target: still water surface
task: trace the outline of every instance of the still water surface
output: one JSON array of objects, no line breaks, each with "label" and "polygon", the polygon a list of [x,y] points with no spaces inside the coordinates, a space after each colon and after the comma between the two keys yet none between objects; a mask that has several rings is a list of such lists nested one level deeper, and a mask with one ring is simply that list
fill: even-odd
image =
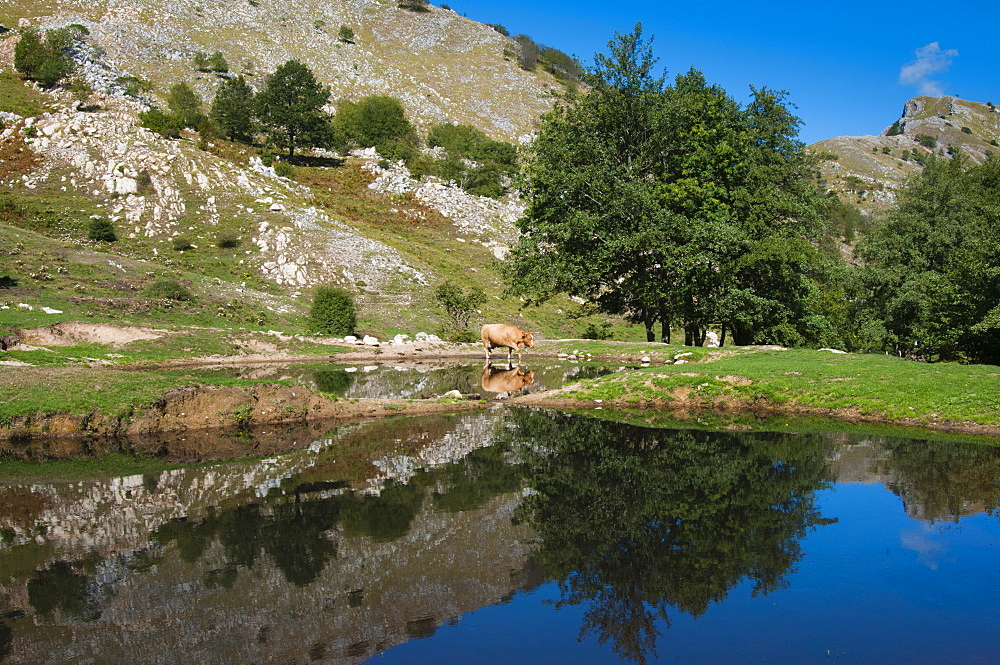
[{"label": "still water surface", "polygon": [[1000,663],[1000,450],[983,445],[842,434],[716,433],[654,428],[510,406],[472,414],[395,419],[335,430],[292,452],[267,458],[118,478],[29,481],[0,479],[0,662],[6,663],[821,663]]}]

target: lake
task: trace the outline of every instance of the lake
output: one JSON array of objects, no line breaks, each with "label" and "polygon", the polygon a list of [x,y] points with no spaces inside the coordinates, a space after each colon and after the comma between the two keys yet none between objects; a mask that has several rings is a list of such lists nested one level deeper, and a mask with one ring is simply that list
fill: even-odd
[{"label": "lake", "polygon": [[1000,449],[979,443],[925,441],[878,434],[715,432],[647,426],[645,414],[603,413],[605,419],[499,405],[483,412],[386,420],[327,431],[287,453],[117,477],[0,478],[0,662],[7,663],[761,663],[995,663],[1000,661]]}]

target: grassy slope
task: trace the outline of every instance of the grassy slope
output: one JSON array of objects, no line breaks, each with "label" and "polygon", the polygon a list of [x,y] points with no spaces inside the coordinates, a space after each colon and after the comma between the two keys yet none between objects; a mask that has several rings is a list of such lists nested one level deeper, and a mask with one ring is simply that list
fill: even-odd
[{"label": "grassy slope", "polygon": [[657,366],[585,381],[577,388],[560,395],[582,399],[601,399],[625,404],[653,401],[686,405],[736,403],[787,408],[828,409],[840,412],[933,424],[947,421],[980,423],[1000,427],[1000,394],[995,389],[1000,370],[997,366],[916,363],[878,355],[832,354],[824,351],[743,349],[738,353],[709,363]]}]

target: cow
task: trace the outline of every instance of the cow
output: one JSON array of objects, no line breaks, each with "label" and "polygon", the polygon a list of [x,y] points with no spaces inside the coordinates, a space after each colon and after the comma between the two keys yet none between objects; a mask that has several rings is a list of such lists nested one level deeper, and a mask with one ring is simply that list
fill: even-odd
[{"label": "cow", "polygon": [[507,347],[508,351],[508,364],[510,364],[512,351],[517,353],[519,365],[522,357],[520,346],[533,347],[533,333],[524,331],[517,327],[504,324],[484,324],[481,330],[481,337],[486,353],[487,362],[491,361],[490,351],[495,348]]},{"label": "cow", "polygon": [[496,393],[513,393],[524,387],[534,385],[534,371],[523,371],[518,368],[496,368],[487,362],[483,369],[481,380],[481,386],[484,391]]}]

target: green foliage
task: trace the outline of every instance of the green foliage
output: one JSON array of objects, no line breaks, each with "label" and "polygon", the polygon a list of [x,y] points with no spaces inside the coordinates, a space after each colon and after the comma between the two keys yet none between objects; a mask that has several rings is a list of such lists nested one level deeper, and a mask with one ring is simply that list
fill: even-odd
[{"label": "green foliage", "polygon": [[828,280],[835,256],[825,257],[814,241],[822,229],[822,202],[811,180],[812,164],[796,134],[800,122],[783,103],[783,93],[752,87],[752,100],[744,109],[719,86],[709,85],[697,69],[676,77],[673,87],[651,74],[656,61],[639,25],[629,35],[618,35],[609,43],[610,55],[595,55],[595,68],[587,76],[588,93],[566,92],[544,120],[527,168],[528,210],[518,225],[523,233],[505,270],[516,292],[542,299],[561,292],[585,298],[604,311],[645,325],[649,342],[654,340],[654,323],[660,323],[662,341],[668,341],[672,323],[681,324],[687,344],[702,345],[710,325],[730,331],[735,343],[818,343],[831,329],[818,307],[821,285]]},{"label": "green foliage", "polygon": [[889,350],[898,355],[934,360],[967,360],[1000,364],[1000,347],[996,343],[997,329],[991,314],[1000,304],[1000,220],[995,212],[1000,204],[1000,161],[994,158],[979,166],[958,154],[951,159],[929,159],[923,172],[911,180],[899,196],[896,208],[868,234],[857,250],[865,262],[861,292],[857,298],[857,320],[868,322],[855,339],[856,348],[873,351]]},{"label": "green foliage", "polygon": [[241,244],[241,240],[238,234],[231,232],[221,232],[217,237],[215,245],[221,249],[233,249],[237,247]]},{"label": "green foliage", "polygon": [[357,323],[356,308],[352,294],[343,288],[327,285],[321,285],[316,290],[310,312],[309,319],[309,328],[311,332],[327,335],[349,335],[354,333]]},{"label": "green foliage", "polygon": [[534,71],[538,62],[538,46],[531,37],[525,34],[520,34],[513,37],[518,46],[518,63],[521,68],[527,71]]},{"label": "green foliage", "polygon": [[897,120],[886,132],[886,136],[895,136],[903,134],[905,131],[905,122],[901,120]]},{"label": "green foliage", "polygon": [[497,32],[504,36],[509,36],[509,32],[507,28],[501,24],[497,24],[487,23],[486,26],[493,28]]},{"label": "green foliage", "polygon": [[257,116],[273,142],[287,152],[290,159],[294,157],[296,148],[330,147],[333,137],[329,114],[323,111],[323,106],[328,102],[330,93],[329,88],[320,84],[310,69],[296,60],[289,60],[268,77],[264,88],[255,99]]},{"label": "green foliage", "polygon": [[174,250],[178,252],[182,252],[195,248],[190,238],[184,235],[179,235],[171,238],[171,245]]},{"label": "green foliage", "polygon": [[292,179],[295,177],[295,168],[290,163],[283,161],[279,161],[274,163],[275,174],[281,177]]},{"label": "green foliage", "polygon": [[88,239],[99,242],[114,242],[118,240],[114,225],[111,221],[106,218],[100,217],[90,219],[87,226]]},{"label": "green foliage", "polygon": [[338,32],[338,37],[339,41],[346,43],[353,43],[355,36],[354,30],[350,26],[346,25],[341,25]]},{"label": "green foliage", "polygon": [[125,76],[116,78],[116,83],[123,88],[126,95],[133,97],[138,97],[140,93],[152,91],[153,87],[149,81],[135,76]]},{"label": "green foliage", "polygon": [[253,132],[253,105],[254,91],[241,74],[235,78],[224,81],[218,88],[212,103],[209,116],[215,123],[224,137],[235,141],[248,142]]},{"label": "green foliage", "polygon": [[929,149],[933,149],[937,147],[937,139],[932,136],[924,134],[918,134],[913,138],[920,144],[925,147]]},{"label": "green foliage", "polygon": [[46,31],[43,35],[33,28],[25,31],[14,48],[14,68],[26,78],[38,82],[41,86],[49,88],[54,86],[73,71],[74,65],[70,52],[75,40],[82,36],[79,31],[71,27]]},{"label": "green foliage", "polygon": [[149,111],[139,112],[139,118],[142,126],[166,138],[179,138],[181,131],[184,127],[183,120],[178,116],[174,114],[165,112],[159,109],[150,109]]},{"label": "green foliage", "polygon": [[221,52],[217,51],[210,56],[200,51],[195,54],[192,60],[192,67],[197,71],[205,72],[224,73],[229,71],[229,67],[227,62]]},{"label": "green foliage", "polygon": [[429,12],[430,5],[429,0],[405,0],[398,3],[398,7],[401,8],[416,12]]},{"label": "green foliage", "polygon": [[423,157],[411,163],[410,168],[415,175],[432,175],[447,181],[452,181],[470,193],[497,198],[505,194],[507,182],[517,169],[517,148],[510,144],[489,139],[481,130],[467,125],[441,123],[433,126],[427,137],[428,146],[444,148],[444,155],[438,159]]},{"label": "green foliage", "polygon": [[373,147],[385,158],[409,160],[415,156],[419,145],[419,139],[414,128],[406,117],[402,103],[396,98],[376,95],[363,98],[357,102],[345,100],[339,104],[334,121],[334,128],[338,144],[342,147],[353,145],[366,148]]},{"label": "green foliage", "polygon": [[161,278],[156,280],[145,289],[144,294],[148,297],[158,299],[189,302],[194,300],[194,295],[190,290],[175,280],[168,278]]},{"label": "green foliage", "polygon": [[176,117],[183,127],[195,128],[204,117],[201,111],[202,101],[199,95],[185,82],[179,82],[171,87],[167,97],[167,102],[172,114]]},{"label": "green foliage", "polygon": [[[486,302],[486,294],[477,286],[470,287],[467,292],[449,280],[446,280],[435,288],[433,294],[434,301],[443,308],[448,316],[451,330],[449,335],[460,335],[468,330],[470,318],[482,304]],[[472,342],[476,339],[473,334]]]}]

